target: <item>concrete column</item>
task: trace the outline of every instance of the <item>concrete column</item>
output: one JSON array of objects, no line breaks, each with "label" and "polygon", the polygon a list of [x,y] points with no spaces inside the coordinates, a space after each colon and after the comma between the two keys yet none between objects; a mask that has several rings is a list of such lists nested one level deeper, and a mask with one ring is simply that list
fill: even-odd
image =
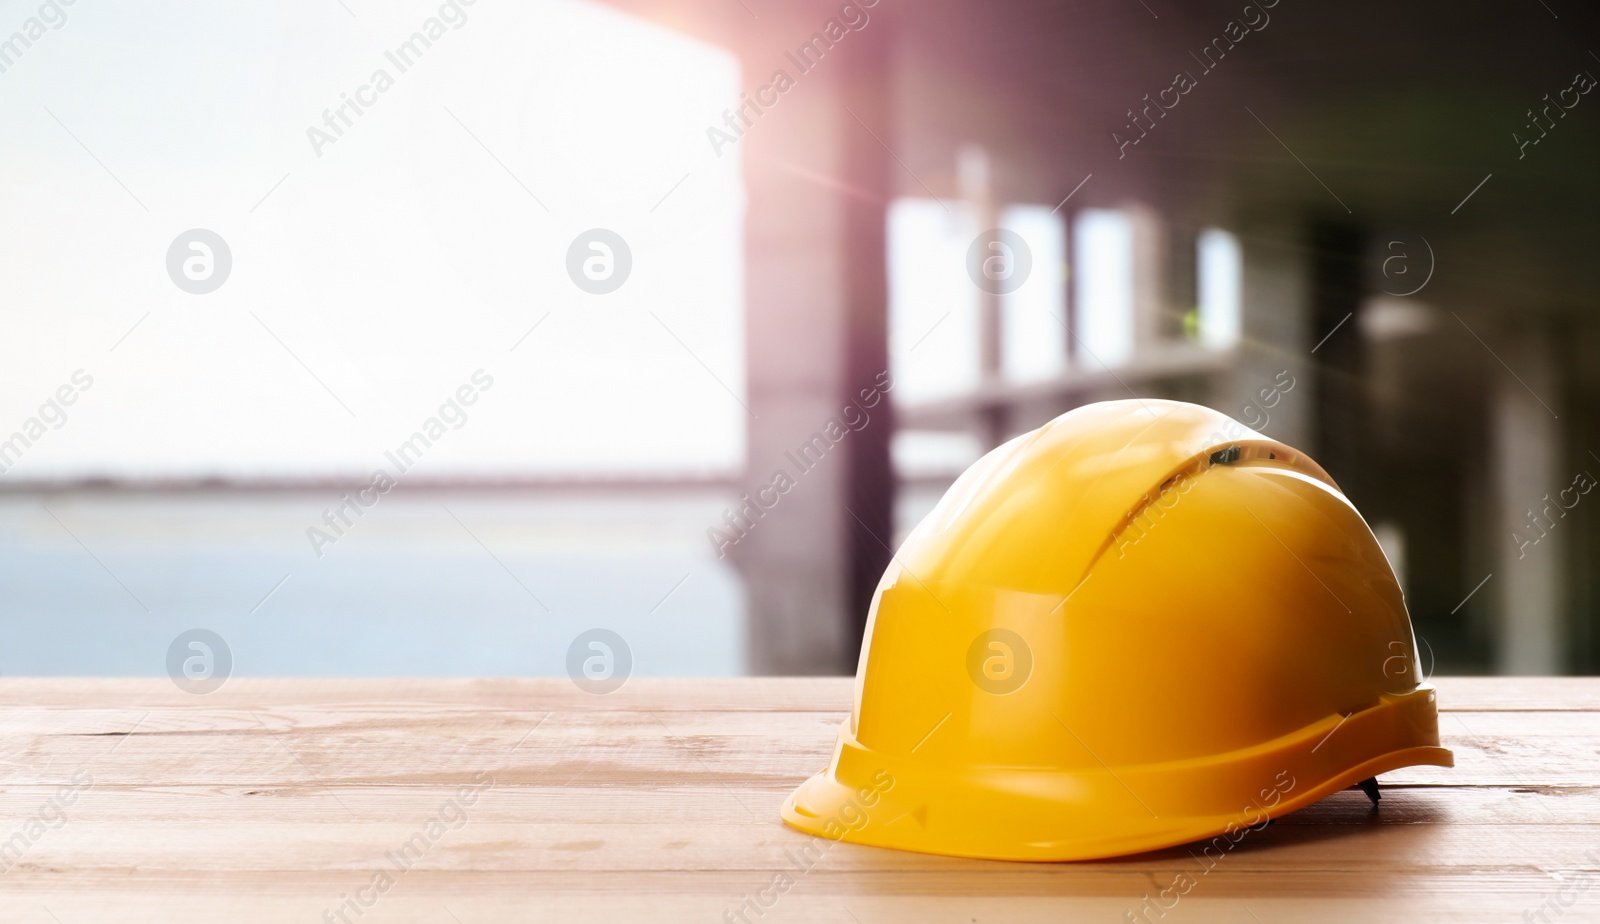
[{"label": "concrete column", "polygon": [[[738,544],[733,556],[747,580],[749,623],[749,668],[756,674],[827,674],[853,671],[870,593],[889,558],[893,485],[888,460],[889,397],[860,410],[871,422],[852,430],[861,417],[843,409],[887,369],[885,227],[889,189],[888,154],[875,137],[893,143],[883,72],[886,17],[875,16],[870,28],[851,35],[808,72],[795,75],[796,86],[741,139],[748,196],[746,298],[750,421],[747,483],[752,497],[781,471],[793,481]],[[760,50],[748,52],[745,73],[762,76],[789,62],[769,60]]]},{"label": "concrete column", "polygon": [[[890,75],[894,22],[891,14],[875,16],[876,33],[869,29],[853,36],[866,40],[841,61],[841,100],[849,109],[836,117],[842,126],[841,167],[848,184],[866,193],[843,199],[843,293],[845,321],[844,366],[836,397],[840,403],[862,404],[861,395],[888,373],[887,209],[901,169],[885,145],[899,146],[890,89]],[[896,483],[889,451],[894,424],[891,398],[885,394],[876,405],[865,409],[872,421],[853,433],[846,444],[845,494],[850,513],[845,544],[837,551],[846,561],[845,642],[838,671],[854,674],[872,597],[893,555]]]},{"label": "concrete column", "polygon": [[1133,293],[1133,349],[1135,357],[1159,344],[1163,338],[1164,315],[1167,311],[1170,294],[1170,244],[1168,227],[1165,218],[1154,208],[1141,204],[1129,204],[1124,207],[1131,223],[1133,246],[1133,265],[1135,269]]},{"label": "concrete column", "polygon": [[1370,510],[1378,495],[1364,479],[1372,477],[1376,440],[1371,430],[1373,378],[1369,368],[1359,315],[1367,288],[1363,272],[1363,258],[1368,252],[1369,240],[1359,227],[1344,219],[1313,221],[1308,230],[1310,277],[1312,286],[1308,351],[1315,364],[1313,441],[1317,460],[1334,477],[1358,509]]},{"label": "concrete column", "polygon": [[1582,506],[1566,512],[1559,503],[1559,491],[1570,486],[1576,470],[1567,472],[1562,463],[1562,435],[1558,404],[1560,381],[1555,347],[1547,333],[1534,329],[1497,335],[1474,323],[1478,335],[1493,339],[1493,349],[1515,375],[1491,359],[1483,364],[1494,380],[1490,416],[1496,562],[1492,583],[1496,605],[1496,670],[1502,674],[1549,675],[1565,670],[1565,579],[1563,561],[1574,530],[1572,515],[1583,513]]},{"label": "concrete column", "polygon": [[[1311,337],[1311,262],[1298,227],[1287,225],[1247,226],[1240,236],[1242,256],[1241,307],[1239,358],[1227,398],[1218,409],[1253,425],[1263,412],[1269,419],[1260,431],[1304,451],[1315,453],[1313,412],[1316,386],[1311,349],[1315,342]],[[1280,387],[1276,405],[1253,413],[1245,409],[1262,404],[1261,390],[1274,388],[1282,375],[1295,384],[1286,392]]]},{"label": "concrete column", "polygon": [[[972,215],[975,227],[982,233],[1000,226],[999,205],[994,199],[991,162],[987,152],[979,145],[967,144],[958,151],[957,175],[963,202]],[[1002,348],[1002,301],[999,295],[979,287],[977,291],[979,319],[979,380],[985,384],[999,382],[1004,378]],[[998,446],[1004,439],[1008,415],[1003,407],[980,408],[974,423],[980,443],[985,450]]]}]

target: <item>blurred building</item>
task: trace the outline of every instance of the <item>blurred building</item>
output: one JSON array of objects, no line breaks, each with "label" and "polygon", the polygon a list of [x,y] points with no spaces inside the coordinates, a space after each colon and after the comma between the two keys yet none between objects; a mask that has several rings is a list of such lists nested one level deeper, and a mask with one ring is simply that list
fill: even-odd
[{"label": "blurred building", "polygon": [[[563,0],[533,7],[423,3],[272,12],[170,7],[145,17],[80,8],[42,39],[0,51],[0,115],[16,128],[0,199],[10,215],[0,405],[8,427],[83,366],[96,380],[61,431],[0,459],[0,589],[11,646],[4,672],[155,672],[174,631],[214,623],[266,673],[556,673],[576,632],[604,624],[629,637],[644,673],[829,673],[853,671],[868,603],[893,548],[964,467],[1001,442],[1086,402],[1133,397],[1195,400],[1315,455],[1366,516],[1400,574],[1428,670],[1543,674],[1600,669],[1599,502],[1589,492],[1600,472],[1596,230],[1593,14],[1561,4],[1481,11],[1445,5],[917,0]],[[336,549],[308,551],[306,533],[440,402],[485,367],[497,386]],[[232,243],[233,279],[204,300],[176,290],[159,264],[174,234],[200,225]],[[576,289],[569,248],[597,227],[628,240],[633,277],[612,295]],[[380,95],[369,75],[432,16],[444,24]],[[170,67],[137,67],[153,49]]]},{"label": "blurred building", "polygon": [[[871,589],[894,544],[967,461],[1080,403],[1139,395],[1201,401],[1316,455],[1365,514],[1397,567],[1423,647],[1445,672],[1592,672],[1600,662],[1594,577],[1600,521],[1586,506],[1600,460],[1593,408],[1600,356],[1596,317],[1594,121],[1584,113],[1600,62],[1582,40],[1592,18],[1578,9],[1469,10],[1453,5],[1052,2],[934,3],[800,4],[736,11],[725,4],[621,3],[736,51],[755,112],[739,141],[749,193],[747,310],[752,421],[747,481],[752,487],[884,367],[895,375],[895,418],[842,439],[837,467],[807,477],[805,502],[776,507],[738,550],[749,588],[755,667],[772,671],[849,670]],[[1010,229],[1031,245],[1032,278],[1012,292],[983,291],[967,273],[968,246],[991,228]],[[795,74],[793,90],[756,96],[774,69]]]}]

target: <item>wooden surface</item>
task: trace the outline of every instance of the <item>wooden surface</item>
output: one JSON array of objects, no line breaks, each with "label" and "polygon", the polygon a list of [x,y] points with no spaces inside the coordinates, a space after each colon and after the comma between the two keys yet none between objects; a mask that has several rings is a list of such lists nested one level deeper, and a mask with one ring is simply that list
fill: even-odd
[{"label": "wooden surface", "polygon": [[[839,844],[803,873],[787,853],[807,840],[778,821],[780,800],[804,777],[824,766],[851,692],[846,679],[636,680],[610,696],[589,696],[564,680],[235,680],[209,696],[184,695],[165,679],[0,679],[0,845],[42,815],[24,852],[0,858],[0,921],[81,924],[115,921],[318,921],[385,922],[724,921],[786,869],[794,882],[756,921],[915,922],[1117,921],[1197,865],[1183,847],[1110,862],[1026,864],[953,859]],[[1458,767],[1409,769],[1384,776],[1384,801],[1375,813],[1357,790],[1342,793],[1247,836],[1168,911],[1163,921],[1518,921],[1544,906],[1549,921],[1600,921],[1600,679],[1439,679],[1442,731]],[[441,816],[448,819],[404,873],[387,858]],[[449,801],[477,779],[471,803]],[[349,904],[364,892],[372,907]]]}]

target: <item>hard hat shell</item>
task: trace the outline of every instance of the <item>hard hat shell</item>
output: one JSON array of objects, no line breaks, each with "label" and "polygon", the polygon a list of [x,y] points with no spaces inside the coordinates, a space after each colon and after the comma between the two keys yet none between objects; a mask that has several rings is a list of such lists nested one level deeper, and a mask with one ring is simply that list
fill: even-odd
[{"label": "hard hat shell", "polygon": [[802,784],[783,804],[782,818],[797,829],[838,840],[949,855],[1022,860],[1070,860],[1123,855],[1242,832],[1377,774],[1416,764],[1453,766],[1453,755],[1439,745],[1435,691],[1421,675],[1410,621],[1392,569],[1367,525],[1327,473],[1305,455],[1205,407],[1148,399],[1085,405],[991,451],[962,475],[901,546],[876,590],[857,673],[854,710],[840,730],[830,767]]}]

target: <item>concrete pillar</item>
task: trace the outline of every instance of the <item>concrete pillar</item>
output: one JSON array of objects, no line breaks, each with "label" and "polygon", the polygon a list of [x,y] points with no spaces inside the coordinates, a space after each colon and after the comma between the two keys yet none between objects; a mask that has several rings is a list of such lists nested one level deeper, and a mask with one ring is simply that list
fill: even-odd
[{"label": "concrete pillar", "polygon": [[1510,334],[1491,332],[1467,319],[1479,336],[1492,339],[1491,346],[1505,365],[1490,359],[1483,366],[1494,379],[1490,409],[1490,426],[1496,550],[1493,589],[1497,604],[1495,656],[1499,674],[1552,675],[1565,670],[1565,579],[1563,561],[1573,532],[1572,517],[1583,510],[1564,511],[1559,503],[1559,491],[1570,486],[1575,472],[1563,468],[1557,352],[1547,332],[1529,328]]},{"label": "concrete pillar", "polygon": [[1358,508],[1370,510],[1376,498],[1364,479],[1371,476],[1377,441],[1370,429],[1374,403],[1371,392],[1374,382],[1368,365],[1359,314],[1367,289],[1362,263],[1370,242],[1360,228],[1345,219],[1312,221],[1308,231],[1311,295],[1309,355],[1315,364],[1313,441],[1317,460],[1336,480]]},{"label": "concrete pillar", "polygon": [[[858,403],[888,371],[887,208],[896,188],[895,177],[905,177],[886,145],[898,146],[890,85],[894,17],[885,13],[874,18],[879,31],[866,30],[853,36],[866,40],[841,62],[841,100],[850,110],[838,117],[842,128],[841,168],[848,184],[867,193],[863,196],[844,197],[842,247],[845,330],[843,375],[836,387],[840,403]],[[867,411],[872,421],[852,434],[846,446],[845,496],[850,510],[845,544],[837,551],[846,561],[845,640],[838,672],[855,673],[872,596],[893,555],[896,483],[889,451],[893,428],[892,399],[886,395]]]},{"label": "concrete pillar", "polygon": [[[1311,336],[1311,263],[1298,226],[1286,225],[1247,226],[1240,235],[1242,263],[1239,359],[1220,410],[1253,426],[1264,413],[1269,422],[1257,428],[1271,437],[1313,454],[1316,380],[1310,350],[1315,341]],[[1260,408],[1262,389],[1272,389],[1283,376],[1294,385],[1286,391],[1279,387],[1276,406]]]},{"label": "concrete pillar", "polygon": [[[759,674],[827,674],[853,671],[870,594],[889,559],[893,484],[889,470],[890,398],[858,410],[871,421],[855,430],[843,409],[887,369],[885,222],[890,189],[889,155],[878,139],[893,144],[884,73],[888,17],[874,16],[871,28],[853,34],[808,72],[796,76],[796,86],[742,138],[747,194],[746,309],[750,404],[748,477],[752,497],[781,470],[795,481],[737,545],[733,557],[747,581],[750,671]],[[755,49],[744,63],[748,75],[767,75],[776,63]],[[816,435],[824,440],[819,460],[804,459],[801,450]],[[829,440],[830,420],[843,427],[842,439]]]},{"label": "concrete pillar", "polygon": [[1133,352],[1135,357],[1159,345],[1164,339],[1164,316],[1168,311],[1171,284],[1169,231],[1166,219],[1155,209],[1144,204],[1134,203],[1124,206],[1132,230],[1134,278],[1133,293]]},{"label": "concrete pillar", "polygon": [[[994,199],[991,161],[986,151],[978,145],[967,144],[958,151],[957,175],[963,203],[972,216],[974,226],[982,233],[1000,227],[1000,206]],[[1002,348],[1002,298],[996,293],[977,286],[979,321],[979,375],[981,384],[997,383],[1004,378]],[[1004,440],[1009,416],[1003,407],[986,407],[978,410],[974,426],[981,445],[985,450],[998,446]]]}]

